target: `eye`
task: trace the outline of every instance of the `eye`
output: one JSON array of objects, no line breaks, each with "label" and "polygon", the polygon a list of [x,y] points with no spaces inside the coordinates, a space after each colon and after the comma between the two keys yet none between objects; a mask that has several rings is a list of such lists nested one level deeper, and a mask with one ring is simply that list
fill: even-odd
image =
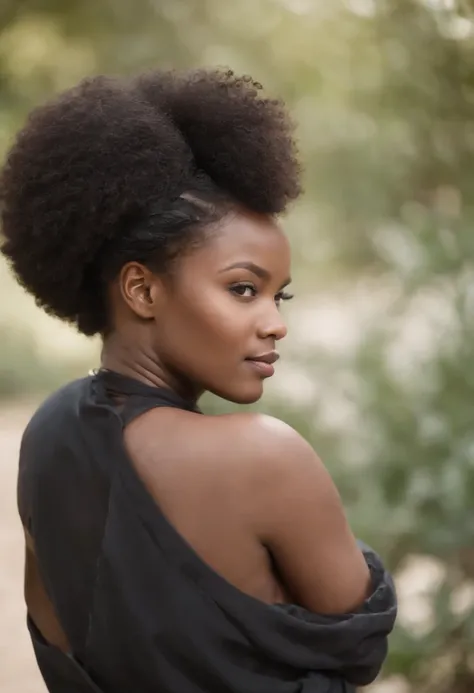
[{"label": "eye", "polygon": [[294,295],[284,291],[280,291],[275,297],[275,302],[278,306],[280,305],[282,301],[286,301],[290,300],[295,297],[294,296]]},{"label": "eye", "polygon": [[235,284],[230,287],[230,292],[240,297],[245,298],[253,298],[257,292],[256,288],[253,284],[246,282],[240,282],[242,283]]}]

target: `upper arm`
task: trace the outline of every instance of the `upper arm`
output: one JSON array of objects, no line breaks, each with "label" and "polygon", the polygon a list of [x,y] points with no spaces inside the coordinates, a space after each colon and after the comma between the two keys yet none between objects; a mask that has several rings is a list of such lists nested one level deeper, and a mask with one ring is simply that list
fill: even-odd
[{"label": "upper arm", "polygon": [[258,481],[256,485],[255,530],[260,540],[269,550],[284,582],[297,602],[308,609],[322,613],[344,613],[359,607],[368,595],[371,582],[369,570],[346,519],[339,494],[327,470],[309,445],[292,428],[273,420],[269,427],[267,421],[258,433],[260,439],[255,448],[258,452]]}]

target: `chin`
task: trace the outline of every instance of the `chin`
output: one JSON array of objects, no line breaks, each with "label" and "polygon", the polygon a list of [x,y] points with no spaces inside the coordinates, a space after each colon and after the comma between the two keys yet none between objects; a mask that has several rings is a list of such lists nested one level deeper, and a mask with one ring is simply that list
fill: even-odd
[{"label": "chin", "polygon": [[260,383],[245,387],[237,387],[234,389],[228,388],[218,389],[220,390],[215,389],[211,392],[221,398],[236,404],[246,405],[255,403],[263,396],[263,384],[261,381]]},{"label": "chin", "polygon": [[246,391],[243,391],[231,393],[227,396],[227,399],[237,404],[245,405],[252,404],[258,401],[262,397],[263,393],[263,385],[260,385],[259,389],[255,387]]}]

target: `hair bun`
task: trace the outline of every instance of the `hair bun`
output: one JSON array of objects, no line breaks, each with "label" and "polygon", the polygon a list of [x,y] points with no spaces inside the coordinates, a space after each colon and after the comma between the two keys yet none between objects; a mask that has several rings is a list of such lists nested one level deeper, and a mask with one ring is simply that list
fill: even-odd
[{"label": "hair bun", "polygon": [[203,170],[223,189],[248,208],[260,213],[279,214],[285,210],[289,202],[300,194],[300,169],[295,142],[292,136],[294,127],[283,102],[262,97],[262,85],[248,76],[238,77],[230,70],[198,71],[185,73],[171,72],[150,72],[138,77],[135,82],[150,103],[162,107],[179,129],[192,151],[197,167]]}]

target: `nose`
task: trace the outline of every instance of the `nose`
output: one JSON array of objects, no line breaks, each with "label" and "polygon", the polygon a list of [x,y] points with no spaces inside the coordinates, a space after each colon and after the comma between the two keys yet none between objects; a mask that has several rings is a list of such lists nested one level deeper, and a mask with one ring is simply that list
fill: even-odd
[{"label": "nose", "polygon": [[262,319],[259,331],[259,337],[262,339],[272,338],[276,341],[283,339],[287,334],[287,327],[276,305],[273,303],[272,309]]}]

